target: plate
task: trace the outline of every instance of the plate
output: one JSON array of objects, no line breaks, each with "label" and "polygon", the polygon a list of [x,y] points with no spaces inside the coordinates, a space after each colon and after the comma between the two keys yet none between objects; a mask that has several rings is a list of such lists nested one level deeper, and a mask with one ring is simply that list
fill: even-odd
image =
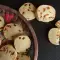
[{"label": "plate", "polygon": [[[31,56],[31,60],[37,60],[38,56],[38,43],[36,35],[31,25],[20,13],[13,9],[7,6],[1,5],[0,6],[0,10],[2,10],[2,12],[0,11],[1,14],[0,15],[4,17],[6,12],[9,13],[15,14],[14,15],[14,17],[12,21],[10,21],[16,23],[20,24],[21,23],[25,32],[30,38],[32,43],[30,48],[28,54],[29,55]],[[13,44],[13,41],[7,40],[3,40],[2,42],[2,46],[1,44],[0,48],[4,45],[9,44]],[[10,23],[10,22],[9,21],[9,23]]]}]

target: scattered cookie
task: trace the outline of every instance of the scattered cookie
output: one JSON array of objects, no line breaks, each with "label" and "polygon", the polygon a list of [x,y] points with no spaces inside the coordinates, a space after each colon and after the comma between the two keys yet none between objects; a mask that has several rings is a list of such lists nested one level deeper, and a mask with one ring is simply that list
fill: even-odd
[{"label": "scattered cookie", "polygon": [[4,25],[5,24],[4,19],[1,15],[0,18],[0,31],[1,31]]},{"label": "scattered cookie", "polygon": [[60,28],[60,20],[58,20],[55,24],[56,27]]},{"label": "scattered cookie", "polygon": [[60,43],[60,29],[56,28],[53,28],[49,31],[48,36],[49,40],[52,44],[57,45],[59,45]]},{"label": "scattered cookie", "polygon": [[17,56],[17,52],[15,50],[12,45],[7,45],[3,46],[0,50],[4,51],[6,53],[10,54],[10,57],[13,59],[11,60],[15,60]]},{"label": "scattered cookie", "polygon": [[28,20],[32,20],[35,19],[35,10],[36,10],[35,6],[31,3],[25,3],[19,8],[19,12]]},{"label": "scattered cookie", "polygon": [[49,22],[54,20],[56,15],[56,10],[54,9],[55,8],[49,5],[42,5],[38,7],[36,11],[36,16],[37,20],[44,22]]},{"label": "scattered cookie", "polygon": [[15,48],[17,52],[26,52],[26,49],[30,48],[31,44],[31,41],[29,37],[27,36],[21,35],[23,36],[17,36],[19,37],[15,38],[14,43]]},{"label": "scattered cookie", "polygon": [[23,16],[28,20],[31,20],[35,18],[35,14],[34,14],[30,11],[26,11],[28,12],[25,12]]},{"label": "scattered cookie", "polygon": [[22,34],[23,33],[23,29],[22,26],[14,23],[11,23],[7,24],[4,28],[3,32],[6,39],[11,40],[12,40],[13,36],[17,34]]},{"label": "scattered cookie", "polygon": [[5,53],[4,51],[0,51],[0,60],[12,60],[12,59],[9,53]]}]

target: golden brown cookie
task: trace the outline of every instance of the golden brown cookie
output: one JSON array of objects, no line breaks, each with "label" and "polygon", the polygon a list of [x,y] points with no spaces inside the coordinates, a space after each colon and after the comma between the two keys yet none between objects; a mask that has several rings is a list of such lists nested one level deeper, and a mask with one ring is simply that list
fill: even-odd
[{"label": "golden brown cookie", "polygon": [[25,35],[21,35],[21,36],[16,37],[14,41],[14,45],[17,52],[25,52],[26,50],[26,49],[30,48],[31,44],[31,41],[29,37]]},{"label": "golden brown cookie", "polygon": [[55,8],[49,5],[41,5],[37,8],[36,13],[36,17],[38,21],[47,22],[53,21],[55,18],[56,14],[56,10],[54,9]]},{"label": "golden brown cookie", "polygon": [[50,30],[48,34],[48,37],[50,42],[55,45],[59,45],[60,43],[60,29],[58,28],[54,28],[50,29]]},{"label": "golden brown cookie", "polygon": [[4,35],[6,39],[11,40],[12,40],[13,36],[18,34],[22,34],[23,33],[23,29],[22,26],[19,25],[14,23],[10,23],[6,25],[3,30]]},{"label": "golden brown cookie", "polygon": [[28,21],[31,20],[35,19],[35,10],[36,10],[35,6],[31,3],[27,2],[29,3],[24,3],[19,9],[19,11]]}]

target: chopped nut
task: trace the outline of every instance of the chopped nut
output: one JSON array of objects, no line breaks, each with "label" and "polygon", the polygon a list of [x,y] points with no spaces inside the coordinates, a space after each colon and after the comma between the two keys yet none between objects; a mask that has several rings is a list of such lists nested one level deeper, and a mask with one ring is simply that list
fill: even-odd
[{"label": "chopped nut", "polygon": [[21,39],[21,37],[18,38]]},{"label": "chopped nut", "polygon": [[47,9],[50,9],[50,7],[47,7]]},{"label": "chopped nut", "polygon": [[21,38],[24,40],[25,38],[26,37]]},{"label": "chopped nut", "polygon": [[43,12],[45,12],[45,10],[47,9],[43,8]]},{"label": "chopped nut", "polygon": [[27,6],[27,4],[24,5]]}]

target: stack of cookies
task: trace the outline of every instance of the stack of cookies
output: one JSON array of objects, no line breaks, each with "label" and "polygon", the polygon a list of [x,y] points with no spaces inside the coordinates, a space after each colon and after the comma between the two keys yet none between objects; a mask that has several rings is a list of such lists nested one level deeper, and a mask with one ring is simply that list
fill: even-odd
[{"label": "stack of cookies", "polygon": [[[13,13],[9,11],[4,10],[4,12],[1,12],[5,14],[1,15],[0,16],[0,60],[27,60],[25,59],[30,60],[31,59],[30,56],[29,56],[23,53],[27,53],[27,48],[28,50],[31,46],[31,40],[28,34],[24,34],[26,33],[23,26],[22,21],[21,23],[20,19],[19,20],[20,22],[18,23],[17,24],[18,20],[17,18],[17,21],[13,20],[17,17],[15,17],[15,13]],[[5,41],[6,42],[11,42],[11,43],[1,44]],[[14,43],[12,43],[12,42],[13,42]]]}]

